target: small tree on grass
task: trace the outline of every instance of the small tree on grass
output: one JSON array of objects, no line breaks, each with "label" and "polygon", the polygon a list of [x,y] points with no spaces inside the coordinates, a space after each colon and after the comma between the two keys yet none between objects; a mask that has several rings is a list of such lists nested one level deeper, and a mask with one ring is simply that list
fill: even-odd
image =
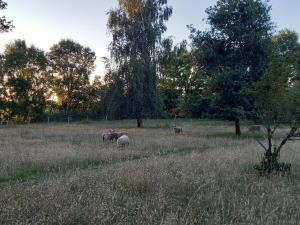
[{"label": "small tree on grass", "polygon": [[[293,78],[297,72],[297,65],[299,57],[299,47],[297,34],[287,30],[279,32],[273,39],[273,50],[271,59],[269,65],[265,74],[260,81],[255,83],[254,88],[252,93],[255,99],[256,110],[262,122],[266,129],[266,136],[267,142],[266,144],[257,139],[257,140],[261,147],[265,150],[263,158],[260,164],[255,167],[257,169],[262,173],[269,173],[273,171],[277,171],[290,172],[290,164],[284,163],[279,163],[280,153],[287,141],[294,137],[300,126],[300,81],[293,79]],[[279,142],[276,146],[274,143],[274,137],[280,123],[289,124],[289,130]]]},{"label": "small tree on grass", "polygon": [[[273,80],[269,77],[265,77],[261,82],[256,84],[256,92],[255,94],[257,110],[259,116],[266,129],[267,144],[265,144],[257,138],[258,143],[262,146],[265,151],[263,158],[260,165],[255,167],[260,171],[263,172],[283,171],[289,170],[288,164],[279,163],[278,160],[283,147],[290,138],[294,137],[300,126],[300,85],[299,81],[292,87],[287,87],[279,80]],[[288,123],[290,127],[288,132],[279,143],[278,145],[274,145],[274,136],[280,123]]]}]

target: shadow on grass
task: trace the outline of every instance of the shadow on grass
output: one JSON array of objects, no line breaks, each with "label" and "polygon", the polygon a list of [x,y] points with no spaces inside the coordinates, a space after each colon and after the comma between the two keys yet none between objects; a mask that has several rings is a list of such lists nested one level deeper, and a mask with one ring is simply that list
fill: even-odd
[{"label": "shadow on grass", "polygon": [[124,161],[137,160],[146,157],[142,155],[136,156],[138,155],[132,155],[130,156],[122,157],[118,158],[102,159],[92,159],[72,160],[68,160],[60,164],[55,164],[49,165],[41,163],[24,163],[15,168],[11,169],[5,176],[0,176],[0,184],[10,182],[10,183],[19,182],[33,181],[37,181],[46,176],[51,175],[60,175],[65,173],[70,170],[83,169],[81,170],[92,169],[96,169],[100,168],[104,166],[111,165]]},{"label": "shadow on grass", "polygon": [[27,182],[29,181],[36,182],[40,180],[45,177],[53,175],[62,175],[69,171],[74,170],[88,170],[99,169],[119,163],[123,162],[130,161],[145,159],[152,157],[158,156],[162,157],[176,154],[183,155],[191,153],[194,151],[204,151],[210,148],[207,147],[196,148],[189,147],[191,148],[186,148],[170,149],[153,154],[137,155],[131,155],[122,157],[118,157],[101,159],[93,159],[71,160],[67,160],[60,164],[54,164],[48,165],[44,163],[24,163],[15,168],[8,171],[7,175],[0,176],[0,185],[2,184],[21,182]]},{"label": "shadow on grass", "polygon": [[203,137],[208,138],[223,138],[240,139],[257,139],[262,140],[264,139],[264,135],[262,134],[257,134],[247,133],[240,135],[242,136],[237,136],[233,133],[225,132],[214,132],[214,133],[202,135]]}]

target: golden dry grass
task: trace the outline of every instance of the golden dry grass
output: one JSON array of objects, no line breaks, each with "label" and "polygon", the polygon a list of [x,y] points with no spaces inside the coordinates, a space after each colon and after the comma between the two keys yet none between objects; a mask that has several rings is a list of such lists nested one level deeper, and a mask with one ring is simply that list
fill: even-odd
[{"label": "golden dry grass", "polygon": [[[277,176],[259,177],[252,167],[257,162],[262,151],[251,137],[234,138],[231,134],[233,128],[229,123],[210,121],[181,121],[184,131],[183,135],[174,135],[170,127],[171,121],[146,121],[146,129],[134,129],[134,121],[125,121],[67,125],[63,124],[19,126],[0,129],[0,224],[131,224],[229,224],[268,224],[272,225],[291,224],[299,224],[300,218],[299,205],[300,161],[299,142],[289,142],[281,156],[282,160],[292,163],[292,175],[288,177]],[[102,143],[101,133],[113,128],[119,128],[129,133],[131,143],[129,148],[118,148],[116,143]],[[282,128],[281,133],[285,132]]]}]

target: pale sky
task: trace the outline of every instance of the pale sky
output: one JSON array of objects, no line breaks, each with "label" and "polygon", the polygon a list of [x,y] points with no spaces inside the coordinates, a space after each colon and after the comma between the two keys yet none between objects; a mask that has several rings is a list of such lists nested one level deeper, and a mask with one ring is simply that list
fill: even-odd
[{"label": "pale sky", "polygon": [[[8,9],[1,11],[1,16],[4,14],[8,19],[13,20],[15,28],[11,33],[0,34],[0,52],[3,52],[5,45],[17,39],[25,39],[28,45],[32,44],[46,51],[54,44],[58,42],[63,38],[70,38],[84,46],[90,47],[97,54],[97,67],[94,74],[103,75],[104,71],[100,58],[104,56],[109,57],[109,53],[107,49],[111,39],[106,26],[107,16],[106,14],[109,9],[116,7],[118,0],[19,0],[5,0],[8,4]],[[168,0],[168,4],[173,7],[173,15],[167,24],[168,30],[165,35],[174,37],[175,44],[188,38],[189,32],[185,25],[192,24],[198,29],[203,30],[207,27],[204,20],[206,16],[204,11],[208,7],[215,4],[217,0]],[[277,30],[285,28],[288,28],[300,33],[300,0],[270,0],[273,9],[271,13],[273,20],[277,26]]]}]

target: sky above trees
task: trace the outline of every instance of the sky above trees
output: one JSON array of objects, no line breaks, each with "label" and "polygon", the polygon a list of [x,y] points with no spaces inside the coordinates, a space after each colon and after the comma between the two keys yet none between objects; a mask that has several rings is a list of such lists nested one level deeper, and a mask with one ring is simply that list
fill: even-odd
[{"label": "sky above trees", "polygon": [[[16,39],[25,39],[28,44],[33,44],[38,47],[48,51],[51,46],[63,38],[70,38],[78,42],[84,46],[88,46],[97,54],[97,66],[95,74],[103,75],[104,71],[104,66],[101,60],[101,56],[109,56],[109,52],[107,49],[111,39],[106,26],[107,20],[107,12],[117,5],[117,0],[88,0],[84,1],[74,0],[72,2],[68,0],[48,0],[44,1],[32,0],[8,0],[8,9],[3,11],[4,15],[13,22],[15,29],[10,33],[1,34],[0,39],[0,52],[3,52],[5,45]],[[164,36],[172,36],[176,43],[188,38],[189,32],[185,25],[192,24],[198,29],[203,30],[207,28],[206,22],[202,20],[206,18],[205,9],[210,6],[215,4],[217,0],[190,0],[186,1],[180,0],[169,0],[167,3],[173,7],[173,14],[168,23],[167,22],[168,30]],[[287,28],[300,33],[300,14],[297,12],[300,7],[300,0],[294,0],[284,1],[280,0],[271,0],[272,9],[271,14],[273,20],[277,26],[277,30]]]}]

